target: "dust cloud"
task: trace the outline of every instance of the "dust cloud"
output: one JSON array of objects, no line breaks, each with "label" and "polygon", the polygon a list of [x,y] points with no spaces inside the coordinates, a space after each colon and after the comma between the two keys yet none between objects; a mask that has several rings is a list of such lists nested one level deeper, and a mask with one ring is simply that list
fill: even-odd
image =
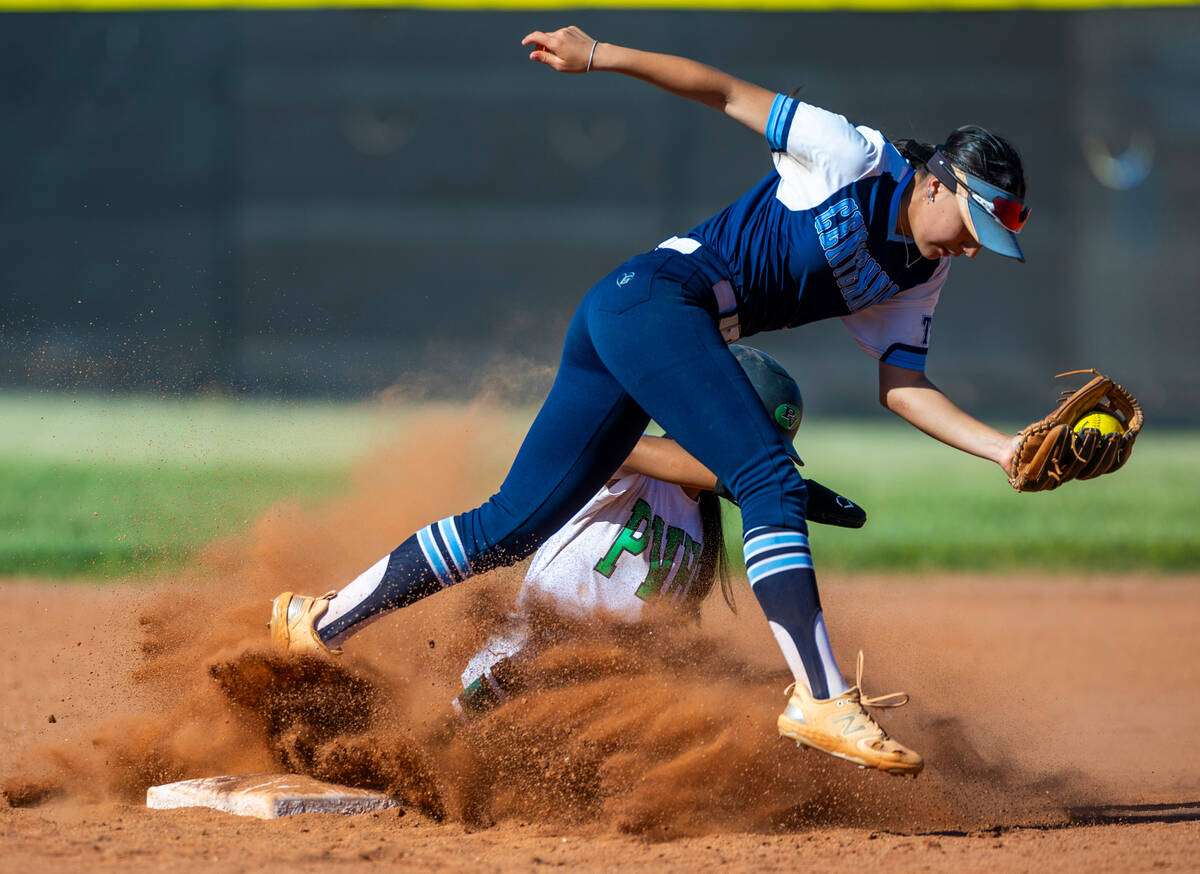
[{"label": "dust cloud", "polygon": [[[490,715],[462,723],[449,705],[465,662],[510,607],[523,569],[494,572],[392,614],[351,640],[340,659],[280,659],[268,649],[269,600],[283,590],[317,594],[345,584],[422,524],[479,503],[498,485],[516,442],[500,447],[486,423],[500,412],[477,404],[469,410],[431,413],[409,428],[402,439],[361,461],[348,495],[312,510],[285,504],[264,513],[247,538],[214,543],[178,580],[149,589],[111,634],[141,648],[138,668],[113,686],[125,712],[91,733],[87,741],[50,748],[5,783],[12,804],[35,803],[51,795],[140,801],[149,785],[192,777],[285,770],[390,793],[429,816],[479,827],[505,821],[641,834],[654,839],[726,831],[787,831],[833,825],[902,830],[973,829],[1009,824],[1054,823],[1087,792],[1078,775],[1030,773],[1004,754],[979,724],[967,731],[954,716],[953,692],[878,717],[892,734],[930,756],[931,765],[918,781],[887,777],[781,741],[773,728],[790,678],[743,579],[736,616],[717,598],[710,598],[697,625],[657,614],[635,629],[575,624],[528,667],[530,687]],[[904,648],[903,628],[873,637],[875,653]],[[885,679],[867,684],[871,695],[887,691]]]}]

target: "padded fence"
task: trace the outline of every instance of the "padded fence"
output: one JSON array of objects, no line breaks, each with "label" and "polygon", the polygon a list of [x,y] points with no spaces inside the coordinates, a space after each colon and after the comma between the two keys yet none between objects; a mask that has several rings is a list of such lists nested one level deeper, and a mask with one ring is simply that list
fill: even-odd
[{"label": "padded fence", "polygon": [[[1029,418],[1057,371],[1095,365],[1136,389],[1156,421],[1200,422],[1200,379],[1194,334],[1200,322],[1200,179],[1195,156],[1200,153],[1200,9],[1087,12],[761,13],[682,11],[470,12],[391,10],[130,12],[5,15],[0,30],[0,231],[0,388],[357,396],[391,386],[418,394],[461,396],[491,377],[528,400],[547,388],[567,319],[586,288],[623,259],[693,225],[740,194],[771,167],[765,144],[718,114],[618,76],[563,77],[527,62],[518,40],[531,29],[574,22],[600,37],[693,56],[899,136],[938,140],[959,123],[983,123],[1011,137],[1025,155],[1033,212],[1023,238],[1026,266],[988,255],[955,265],[933,327],[929,374],[978,415]],[[795,371],[812,412],[855,414],[875,407],[873,366],[840,326],[831,323],[753,339]]]}]

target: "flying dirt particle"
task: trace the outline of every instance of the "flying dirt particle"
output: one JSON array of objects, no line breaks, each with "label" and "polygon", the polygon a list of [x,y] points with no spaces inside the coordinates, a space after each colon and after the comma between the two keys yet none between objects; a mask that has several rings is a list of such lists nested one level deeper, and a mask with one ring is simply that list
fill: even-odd
[{"label": "flying dirt particle", "polygon": [[53,713],[48,716],[48,723],[53,724],[57,722],[56,718]]}]

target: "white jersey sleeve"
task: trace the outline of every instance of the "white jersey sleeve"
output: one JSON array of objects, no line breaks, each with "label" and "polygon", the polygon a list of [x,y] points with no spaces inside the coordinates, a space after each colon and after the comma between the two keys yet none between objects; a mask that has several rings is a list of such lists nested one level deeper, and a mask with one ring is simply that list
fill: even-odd
[{"label": "white jersey sleeve", "polygon": [[766,125],[766,136],[780,180],[779,199],[791,210],[809,209],[820,203],[832,192],[863,178],[880,172],[885,159],[885,140],[881,133],[870,128],[853,126],[845,117],[780,94],[776,96]]},{"label": "white jersey sleeve", "polygon": [[842,317],[842,321],[863,351],[882,362],[918,371],[925,370],[933,314],[949,268],[950,258],[943,258],[928,281],[900,292],[886,300]]}]

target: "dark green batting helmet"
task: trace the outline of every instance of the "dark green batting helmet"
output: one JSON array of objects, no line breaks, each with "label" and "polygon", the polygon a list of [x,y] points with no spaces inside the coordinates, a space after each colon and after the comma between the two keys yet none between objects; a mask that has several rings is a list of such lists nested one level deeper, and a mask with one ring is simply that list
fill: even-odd
[{"label": "dark green batting helmet", "polygon": [[750,347],[736,344],[729,346],[730,350],[750,381],[774,422],[789,436],[786,443],[789,456],[798,464],[804,465],[793,445],[803,414],[803,399],[798,384],[778,361],[766,353]]}]

